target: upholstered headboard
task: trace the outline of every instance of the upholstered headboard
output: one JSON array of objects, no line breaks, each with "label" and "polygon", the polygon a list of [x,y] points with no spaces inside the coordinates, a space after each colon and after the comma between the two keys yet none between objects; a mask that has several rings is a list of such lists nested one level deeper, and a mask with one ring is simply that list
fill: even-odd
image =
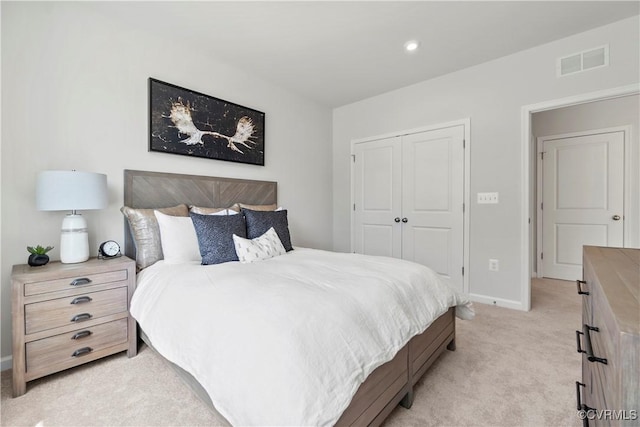
[{"label": "upholstered headboard", "polygon": [[[277,183],[272,181],[263,181],[179,174],[130,170],[124,170],[124,205],[133,208],[161,208],[173,206],[183,203],[203,207],[229,207],[235,203],[256,204],[272,204],[277,203]],[[135,259],[135,246],[125,217],[125,255]]]}]

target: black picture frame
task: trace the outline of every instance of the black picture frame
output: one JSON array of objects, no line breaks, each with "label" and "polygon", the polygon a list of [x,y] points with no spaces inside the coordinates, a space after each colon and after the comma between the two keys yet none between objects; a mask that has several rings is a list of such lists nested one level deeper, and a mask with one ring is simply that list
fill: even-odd
[{"label": "black picture frame", "polygon": [[265,130],[265,113],[260,111],[155,79],[149,77],[149,151],[176,154],[264,166]]}]

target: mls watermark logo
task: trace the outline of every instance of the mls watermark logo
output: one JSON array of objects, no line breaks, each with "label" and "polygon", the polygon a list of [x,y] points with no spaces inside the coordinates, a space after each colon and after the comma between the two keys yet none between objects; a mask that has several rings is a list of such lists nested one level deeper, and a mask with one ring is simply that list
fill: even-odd
[{"label": "mls watermark logo", "polygon": [[638,420],[638,414],[637,410],[612,410],[608,409],[602,410],[593,409],[589,408],[590,409],[582,409],[578,411],[577,416],[582,420],[588,419],[589,420],[596,420],[619,421],[631,421]]}]

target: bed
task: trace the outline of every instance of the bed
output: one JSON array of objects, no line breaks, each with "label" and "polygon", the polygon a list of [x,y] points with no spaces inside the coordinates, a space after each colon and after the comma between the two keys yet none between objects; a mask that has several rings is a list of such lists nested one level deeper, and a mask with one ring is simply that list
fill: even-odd
[{"label": "bed", "polygon": [[[363,306],[365,299],[348,278],[366,276],[377,285],[366,290],[372,299],[387,298],[376,290],[389,288],[395,276],[408,276],[412,278],[431,273],[422,267],[401,264],[396,260],[352,254],[340,254],[304,248],[296,248],[282,256],[252,264],[226,263],[202,267],[195,262],[173,265],[160,261],[140,271],[138,295],[136,314],[142,339],[170,362],[199,397],[230,424],[329,425],[380,425],[398,404],[410,409],[413,401],[413,387],[444,349],[455,350],[455,317],[470,318],[474,315],[470,303],[464,296],[450,292],[435,278],[434,294],[448,294],[439,302],[424,301],[425,308],[413,311],[401,304],[383,327],[395,331],[384,333],[362,328],[359,333],[341,341],[355,344],[344,352],[359,353],[359,347],[380,346],[371,362],[351,362],[350,353],[335,360],[329,368],[319,365],[340,352],[329,349],[325,354],[326,340],[334,340],[335,333],[323,333],[340,317],[374,318],[383,317],[380,313],[367,313]],[[250,206],[276,205],[278,187],[276,182],[125,170],[124,206],[133,209],[159,209],[184,204],[206,208],[225,207],[240,203]],[[260,303],[253,305],[248,317],[255,316],[252,323],[244,322],[246,316],[236,317],[227,328],[213,326],[230,320],[244,306],[236,304],[238,296],[229,296],[229,289],[244,290],[241,299],[244,305],[252,297]],[[133,237],[130,224],[125,219],[125,255],[137,260],[141,249]],[[180,301],[200,301],[210,297],[225,305],[199,310],[180,306]],[[333,306],[349,300],[362,312],[345,316]],[[246,414],[236,401],[247,398],[246,407],[267,406],[263,415]],[[214,312],[208,321],[197,321],[198,328],[189,328],[190,316],[200,312]],[[237,334],[245,337],[231,345],[221,346],[223,336]],[[286,316],[278,315],[276,320],[268,319],[269,306],[278,314],[283,308],[295,310]],[[298,407],[311,401],[320,407],[312,416]],[[419,300],[415,295],[402,295],[406,290],[393,288],[400,300]],[[261,293],[265,287],[280,287],[282,292],[275,296]],[[173,324],[183,325],[166,338],[158,331],[170,329]],[[329,289],[339,291],[338,301],[325,299]],[[283,339],[273,334],[285,329],[296,339]],[[293,355],[299,346],[307,357],[300,363]],[[419,325],[403,326],[404,318],[418,318]],[[295,305],[285,302],[293,293],[302,295]],[[267,344],[280,339],[285,343],[284,350]],[[206,286],[188,286],[200,282],[205,275],[211,282]],[[205,369],[196,364],[195,359],[206,360],[211,367]],[[383,311],[394,304],[388,300],[375,310]],[[326,321],[318,321],[323,310],[332,314]],[[317,343],[317,351],[308,351],[307,342]],[[237,276],[236,268],[243,268],[247,275]],[[293,318],[312,319],[306,322],[287,321]],[[284,386],[280,380],[285,377],[293,383]],[[270,279],[274,270],[283,275]],[[261,368],[258,362],[263,360],[268,369]],[[186,329],[198,330],[188,336]],[[332,275],[334,282],[324,280]],[[310,378],[317,383],[308,384]]]}]

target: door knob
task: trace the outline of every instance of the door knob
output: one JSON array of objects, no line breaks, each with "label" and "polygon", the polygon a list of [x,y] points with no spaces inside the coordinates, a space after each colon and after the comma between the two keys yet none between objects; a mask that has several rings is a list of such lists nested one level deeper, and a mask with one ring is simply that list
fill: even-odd
[{"label": "door knob", "polygon": [[400,221],[400,218],[398,217],[397,217],[393,220],[397,223],[401,222]]},{"label": "door knob", "polygon": [[402,221],[403,223],[407,223],[408,221],[409,220],[405,217],[401,219],[403,220]]},{"label": "door knob", "polygon": [[616,221],[620,220],[622,218],[618,215],[613,215],[612,219]]}]

